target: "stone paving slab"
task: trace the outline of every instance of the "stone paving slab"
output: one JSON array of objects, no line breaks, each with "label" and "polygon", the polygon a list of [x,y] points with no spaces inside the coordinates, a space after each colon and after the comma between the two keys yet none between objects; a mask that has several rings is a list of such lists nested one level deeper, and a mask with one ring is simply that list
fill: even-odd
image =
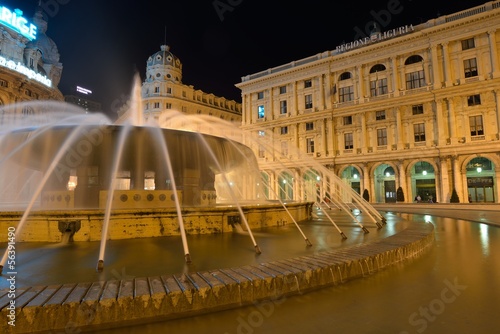
[{"label": "stone paving slab", "polygon": [[[135,324],[143,322],[173,319],[246,305],[254,303],[303,293],[327,286],[341,284],[353,279],[367,276],[394,264],[421,256],[434,245],[434,228],[432,224],[411,222],[407,228],[386,238],[341,249],[322,252],[313,255],[238,267],[199,272],[98,282],[43,286],[16,290],[16,328],[10,326],[5,322],[0,323],[0,333],[50,333],[67,330],[69,325],[73,331],[82,332],[125,325],[127,321]],[[7,307],[11,300],[7,289],[0,290],[0,315],[6,318],[10,311]]]}]

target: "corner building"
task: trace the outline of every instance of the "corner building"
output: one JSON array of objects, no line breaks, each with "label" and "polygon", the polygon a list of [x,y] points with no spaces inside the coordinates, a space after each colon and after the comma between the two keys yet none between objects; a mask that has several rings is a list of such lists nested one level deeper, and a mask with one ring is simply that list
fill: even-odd
[{"label": "corner building", "polygon": [[[295,157],[290,147],[297,148],[331,170],[359,193],[368,193],[370,203],[396,202],[397,188],[402,187],[405,202],[413,202],[419,195],[422,201],[449,202],[455,189],[460,202],[499,202],[500,160],[500,0],[449,15],[439,17],[415,26],[408,25],[387,31],[374,31],[369,37],[341,45],[332,51],[328,51],[244,77],[236,86],[242,90],[243,128],[268,137],[282,150],[271,154],[253,146],[264,173],[272,187],[278,188],[278,180],[294,180],[289,193],[297,200],[300,185],[296,180],[306,180],[308,171],[290,167],[274,168],[287,165],[279,163]],[[323,192],[330,192],[329,185],[320,178],[315,186]]]}]

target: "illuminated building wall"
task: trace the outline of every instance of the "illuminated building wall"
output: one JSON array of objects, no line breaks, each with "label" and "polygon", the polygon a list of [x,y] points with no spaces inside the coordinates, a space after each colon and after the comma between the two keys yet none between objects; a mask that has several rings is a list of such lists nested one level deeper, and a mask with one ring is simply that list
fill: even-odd
[{"label": "illuminated building wall", "polygon": [[[244,76],[237,86],[242,90],[243,128],[267,136],[281,149],[273,154],[254,148],[266,176],[274,188],[285,173],[297,180],[303,179],[306,171],[291,167],[283,170],[280,163],[294,158],[293,146],[331,170],[360,193],[367,189],[371,202],[396,202],[396,189],[402,188],[406,202],[412,202],[419,194],[422,201],[450,202],[454,188],[461,202],[500,202],[500,60],[500,1],[495,1],[464,11],[436,18],[415,26],[408,25],[388,31],[379,31],[366,38],[340,45],[334,49],[257,73]],[[322,191],[327,192],[328,183],[320,183]]]},{"label": "illuminated building wall", "polygon": [[[22,11],[18,9],[10,9],[0,5],[0,105],[4,105],[33,100],[63,100],[62,93],[57,89],[62,73],[62,65],[59,61],[59,55],[57,47],[53,41],[45,34],[47,29],[47,22],[43,17],[42,9],[38,10],[32,20],[24,17]],[[19,112],[31,114],[29,108]]]}]

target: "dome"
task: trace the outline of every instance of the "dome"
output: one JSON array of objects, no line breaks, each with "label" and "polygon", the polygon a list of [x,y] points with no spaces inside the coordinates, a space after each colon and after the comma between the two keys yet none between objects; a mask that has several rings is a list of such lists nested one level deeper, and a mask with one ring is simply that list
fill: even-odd
[{"label": "dome", "polygon": [[177,57],[170,52],[170,47],[166,45],[162,45],[161,50],[155,53],[148,58],[147,62],[147,66],[162,65],[167,66],[171,66],[180,69],[182,68],[182,65],[178,57]]}]

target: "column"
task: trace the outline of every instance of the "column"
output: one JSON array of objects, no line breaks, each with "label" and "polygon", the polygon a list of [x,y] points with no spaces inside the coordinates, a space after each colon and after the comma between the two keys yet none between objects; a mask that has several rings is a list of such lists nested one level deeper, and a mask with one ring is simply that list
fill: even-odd
[{"label": "column", "polygon": [[293,115],[298,115],[298,89],[297,87],[298,85],[296,81],[295,80],[292,84],[292,110],[290,110],[290,114]]},{"label": "column", "polygon": [[452,157],[453,161],[453,173],[454,189],[455,189],[460,200],[460,202],[464,202],[465,198],[464,196],[463,189],[462,177],[459,164],[459,158],[458,156],[454,156]]},{"label": "column", "polygon": [[500,74],[499,70],[498,55],[497,47],[496,34],[496,30],[492,30],[494,31],[488,31],[488,37],[490,50],[491,68],[492,73],[491,74],[491,78],[495,78],[499,76]]},{"label": "column", "polygon": [[433,138],[433,140],[437,141],[439,147],[446,144],[446,138],[449,138],[448,128],[447,128],[444,117],[443,116],[443,107],[442,109],[443,100],[439,100],[435,101],[436,119],[436,127],[437,131],[433,132],[437,134],[437,138]]},{"label": "column", "polygon": [[437,189],[437,196],[439,196],[437,200],[439,203],[444,202],[448,203],[450,199],[451,195],[451,190],[449,178],[449,169],[448,158],[439,156],[438,168],[440,169],[439,189]]},{"label": "column", "polygon": [[391,57],[390,60],[391,70],[389,84],[390,85],[389,90],[393,92],[394,96],[399,96],[399,81],[397,63],[397,58],[395,57]]},{"label": "column", "polygon": [[396,118],[396,130],[397,144],[397,148],[399,149],[403,149],[404,147],[403,134],[403,128],[402,124],[401,111],[399,107],[395,107],[394,110],[395,110]]},{"label": "column", "polygon": [[454,144],[455,144],[459,141],[458,140],[456,132],[456,122],[454,108],[453,102],[453,98],[449,98],[451,99],[446,99],[448,111],[448,116],[447,121],[449,130],[450,138],[450,142]]},{"label": "column", "polygon": [[[366,117],[365,113],[361,113],[360,115],[361,121],[360,148],[362,153],[366,153],[367,151],[367,132],[366,121]],[[354,132],[353,135],[354,137]]]},{"label": "column", "polygon": [[319,102],[320,108],[322,110],[326,109],[325,95],[326,93],[325,74],[322,74],[319,79],[320,81],[320,104]]},{"label": "column", "polygon": [[[408,192],[406,178],[406,172],[404,162],[404,160],[399,160],[397,163],[398,168],[399,180],[399,186],[401,187],[405,196],[405,202],[412,202],[412,198],[410,197],[410,193]],[[396,185],[396,190],[398,186],[398,185]]]},{"label": "column", "polygon": [[431,57],[432,74],[432,78],[433,88],[437,89],[441,88],[441,81],[442,81],[439,75],[439,63],[437,53],[437,45],[431,45],[430,49]]},{"label": "column", "polygon": [[325,156],[328,152],[327,133],[328,133],[327,128],[327,120],[326,118],[321,121],[317,121],[322,123],[321,136],[322,146],[321,150]]},{"label": "column", "polygon": [[443,57],[444,61],[444,66],[443,71],[444,69],[446,87],[448,87],[452,85],[451,68],[450,58],[449,57],[448,42],[446,42],[442,44]]},{"label": "column", "polygon": [[500,109],[499,102],[500,102],[499,98],[499,94],[498,90],[493,90],[492,93],[494,97],[495,107],[496,118],[497,126],[497,131],[496,138],[497,140],[500,139]]}]

